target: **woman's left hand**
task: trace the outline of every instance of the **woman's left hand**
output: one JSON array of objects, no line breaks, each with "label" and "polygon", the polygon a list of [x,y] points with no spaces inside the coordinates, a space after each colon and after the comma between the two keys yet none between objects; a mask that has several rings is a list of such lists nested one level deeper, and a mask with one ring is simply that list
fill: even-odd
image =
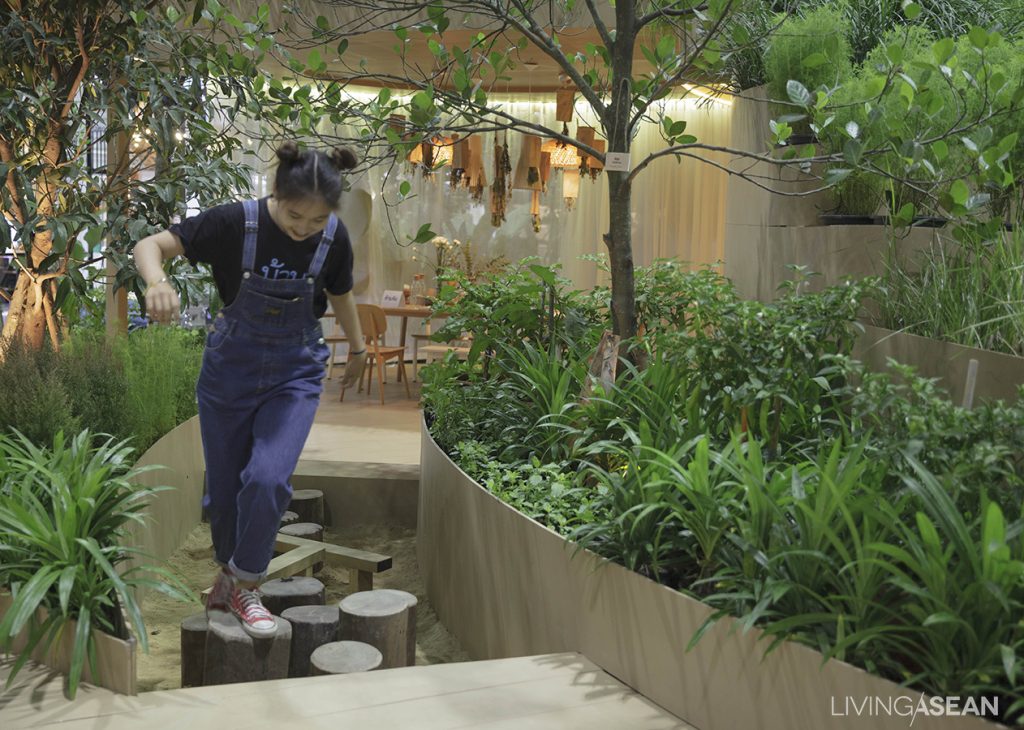
[{"label": "woman's left hand", "polygon": [[347,388],[357,385],[361,378],[367,359],[368,354],[365,350],[361,353],[348,356],[344,374],[342,378],[342,387]]}]

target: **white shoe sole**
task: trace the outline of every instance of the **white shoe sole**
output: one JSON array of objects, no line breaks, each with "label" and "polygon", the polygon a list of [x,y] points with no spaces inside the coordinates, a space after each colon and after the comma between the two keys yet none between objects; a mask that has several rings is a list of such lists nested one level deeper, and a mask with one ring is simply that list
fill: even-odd
[{"label": "white shoe sole", "polygon": [[243,631],[253,638],[267,638],[276,634],[277,629],[276,618],[274,621],[273,626],[267,629],[258,629],[249,625],[239,617],[235,616],[241,625]]}]

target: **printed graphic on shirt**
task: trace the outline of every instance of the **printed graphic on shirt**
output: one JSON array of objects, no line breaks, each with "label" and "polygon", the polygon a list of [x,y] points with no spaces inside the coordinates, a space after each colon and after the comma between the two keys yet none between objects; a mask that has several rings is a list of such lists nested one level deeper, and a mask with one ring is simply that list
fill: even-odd
[{"label": "printed graphic on shirt", "polygon": [[[295,279],[299,278],[298,272],[294,270],[289,270],[285,268],[285,264],[277,258],[272,258],[270,264],[261,267],[262,276],[275,280],[280,279]],[[303,277],[308,276],[308,272],[301,275]]]}]

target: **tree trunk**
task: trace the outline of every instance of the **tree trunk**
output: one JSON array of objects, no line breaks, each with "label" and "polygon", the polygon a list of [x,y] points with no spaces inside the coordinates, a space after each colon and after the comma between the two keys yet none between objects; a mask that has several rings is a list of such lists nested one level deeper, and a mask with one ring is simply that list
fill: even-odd
[{"label": "tree trunk", "polygon": [[608,249],[611,272],[612,306],[613,332],[625,341],[636,335],[634,265],[632,248],[631,201],[631,184],[626,179],[629,173],[609,172],[609,232],[603,236]]},{"label": "tree trunk", "polygon": [[[19,342],[22,346],[33,349],[41,348],[45,339],[46,323],[46,314],[41,302],[36,301],[37,292],[30,279],[22,270],[18,277],[12,298],[9,311],[0,338],[0,342]],[[47,296],[47,288],[43,287],[43,297]]]},{"label": "tree trunk", "polygon": [[[611,270],[613,331],[625,342],[635,337],[637,331],[633,256],[632,245],[631,184],[628,171],[610,171],[605,166],[609,181],[609,232],[603,236],[608,250]],[[636,13],[635,0],[624,0],[616,4],[616,33],[612,47],[611,102],[602,121],[608,138],[608,152],[629,153],[632,139],[631,118],[633,111],[631,82],[636,31],[635,27]]]},{"label": "tree trunk", "polygon": [[[53,311],[53,289],[47,282],[38,287],[25,270],[20,270],[7,318],[0,336],[0,342],[18,342],[30,349],[42,348],[47,329],[47,313]],[[61,157],[62,147],[60,136],[62,129],[58,123],[51,123],[51,133],[42,154],[50,166],[50,171],[41,176],[34,191],[39,220],[31,239],[23,244],[31,247],[28,264],[30,271],[37,275],[41,274],[40,267],[53,249],[53,232],[45,228],[48,218],[54,213],[54,185],[49,176],[57,176],[57,164]],[[22,220],[27,220],[27,212],[22,201]],[[57,332],[51,334],[56,338]]]}]

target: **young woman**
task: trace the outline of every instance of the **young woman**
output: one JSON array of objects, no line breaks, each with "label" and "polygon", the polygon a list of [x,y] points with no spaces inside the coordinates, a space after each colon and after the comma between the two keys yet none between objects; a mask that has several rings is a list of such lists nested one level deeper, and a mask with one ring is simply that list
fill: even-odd
[{"label": "young woman", "polygon": [[276,151],[279,161],[272,197],[214,207],[137,243],[134,254],[138,269],[148,285],[145,294],[147,312],[160,322],[178,315],[179,299],[163,272],[162,261],[184,254],[192,263],[209,263],[224,306],[208,334],[197,391],[206,473],[204,504],[209,515],[216,560],[223,567],[206,601],[207,609],[230,610],[251,636],[268,636],[277,629],[274,618],[261,603],[258,586],[265,576],[282,515],[289,505],[292,490],[289,482],[313,422],[318,405],[329,348],[325,345],[319,322],[329,299],[352,347],[343,378],[345,387],[357,383],[367,358],[352,291],[353,251],[345,228],[335,215],[342,192],[341,173],[357,165],[352,151],[341,149],[329,153],[302,150],[287,142]]}]

